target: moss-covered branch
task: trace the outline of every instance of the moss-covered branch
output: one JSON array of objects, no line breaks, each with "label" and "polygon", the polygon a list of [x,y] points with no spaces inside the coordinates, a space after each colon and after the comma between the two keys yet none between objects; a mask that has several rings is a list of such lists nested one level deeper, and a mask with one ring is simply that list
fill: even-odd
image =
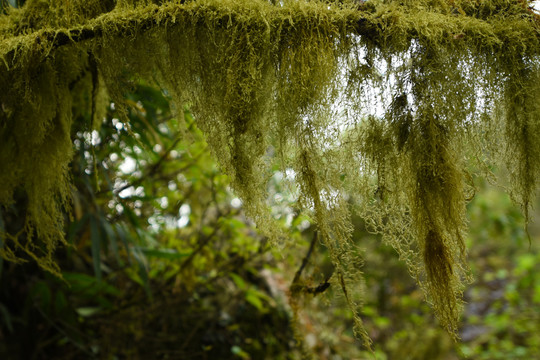
[{"label": "moss-covered branch", "polygon": [[[284,34],[301,23],[324,18],[338,28],[346,28],[349,33],[366,37],[383,47],[394,45],[399,41],[405,44],[413,39],[426,40],[433,42],[465,42],[488,49],[501,48],[508,44],[519,45],[524,50],[538,44],[540,16],[516,0],[484,1],[479,2],[439,1],[421,2],[415,5],[405,2],[394,2],[370,1],[358,6],[354,1],[350,6],[334,4],[322,7],[320,3],[285,2],[283,6],[272,5],[263,1],[228,1],[202,0],[186,2],[167,1],[160,5],[149,5],[133,7],[119,6],[93,18],[88,18],[75,13],[71,15],[77,20],[60,22],[54,17],[58,12],[47,12],[41,7],[30,5],[20,11],[14,10],[0,22],[0,32],[3,36],[0,48],[0,55],[9,65],[17,65],[16,56],[19,52],[41,50],[45,55],[61,46],[109,36],[131,38],[138,32],[171,26],[186,19],[204,23],[211,18],[214,27],[225,29],[234,23],[256,24],[260,27],[281,26]],[[29,19],[41,17],[37,24]],[[43,12],[35,14],[32,10]],[[323,27],[325,22],[318,22]]]}]

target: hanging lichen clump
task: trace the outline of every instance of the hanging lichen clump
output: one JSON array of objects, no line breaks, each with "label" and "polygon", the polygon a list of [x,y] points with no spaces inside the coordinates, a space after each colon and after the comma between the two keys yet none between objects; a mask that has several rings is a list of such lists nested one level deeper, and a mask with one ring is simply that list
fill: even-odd
[{"label": "hanging lichen clump", "polygon": [[4,245],[1,256],[14,261],[22,249],[47,270],[57,271],[52,256],[57,243],[63,242],[63,219],[70,207],[69,163],[71,156],[70,128],[74,112],[90,114],[89,127],[98,126],[108,99],[114,102],[120,115],[127,113],[124,95],[137,76],[165,88],[179,110],[188,103],[211,148],[250,215],[275,244],[283,244],[287,235],[274,226],[265,197],[272,166],[278,159],[283,171],[292,170],[301,193],[299,202],[317,226],[320,241],[328,249],[335,271],[330,283],[342,292],[355,317],[359,337],[369,343],[359,316],[361,277],[358,243],[351,236],[350,212],[361,214],[372,231],[382,234],[384,241],[392,245],[418,281],[443,326],[456,336],[464,282],[470,280],[464,243],[467,230],[465,207],[474,192],[469,164],[501,164],[510,170],[513,196],[527,215],[540,178],[540,19],[523,0],[452,1],[448,0],[396,1],[294,1],[236,0],[65,2],[28,0],[24,8],[0,16],[0,212],[7,215],[13,206],[25,209],[25,223],[7,225],[0,233]]}]

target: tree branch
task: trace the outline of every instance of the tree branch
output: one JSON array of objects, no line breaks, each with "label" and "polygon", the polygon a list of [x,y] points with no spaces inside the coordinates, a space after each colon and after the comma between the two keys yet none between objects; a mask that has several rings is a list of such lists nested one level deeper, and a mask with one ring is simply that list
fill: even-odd
[{"label": "tree branch", "polygon": [[[205,11],[211,16],[213,26],[228,28],[230,23],[250,21],[247,27],[259,27],[266,30],[274,22],[279,22],[277,27],[283,32],[291,31],[295,29],[289,8],[268,5],[259,21],[253,19],[253,6],[237,7],[228,6],[217,1],[201,4],[196,1],[180,4],[167,3],[160,5],[150,5],[143,9],[129,10],[124,9],[111,11],[70,29],[24,29],[14,36],[6,36],[10,29],[4,29],[4,34],[1,40],[4,51],[0,56],[8,67],[17,66],[16,59],[17,55],[29,51],[41,51],[44,57],[53,56],[52,52],[58,48],[63,46],[106,37],[127,38],[158,27],[170,27],[181,22],[181,18],[190,19],[198,18],[195,24],[205,24]],[[439,29],[438,33],[448,36],[449,40],[461,41],[463,37],[475,39],[470,43],[476,46],[486,40],[485,33],[492,26],[491,33],[500,38],[496,41],[486,45],[486,49],[496,43],[503,47],[507,36],[496,31],[497,18],[492,21],[490,17],[482,17],[473,10],[471,14],[466,14],[459,17],[452,13],[446,14],[434,11],[422,11],[430,21],[427,26]],[[385,39],[384,29],[393,27],[395,19],[408,16],[406,7],[380,10],[392,11],[395,16],[376,17],[372,16],[378,9],[371,3],[359,5],[358,11],[343,10],[337,7],[326,10],[324,15],[339,28],[347,27],[356,35],[368,37],[374,44]],[[529,33],[540,26],[540,15],[524,7],[522,15],[530,18],[531,25],[527,34],[523,34],[523,39],[530,38]],[[402,30],[410,39],[422,37],[413,23],[398,24],[404,27]],[[313,11],[301,15],[305,17],[321,15]],[[466,23],[462,21],[465,16],[469,19]],[[455,34],[456,29],[461,29],[460,34]],[[281,16],[287,12],[288,16]]]},{"label": "tree branch", "polygon": [[299,283],[301,275],[308,262],[313,250],[318,237],[318,233],[316,230],[311,241],[310,246],[307,253],[303,259],[300,267],[295,274],[295,276],[291,285],[291,287],[296,284]]},{"label": "tree branch", "polygon": [[294,278],[290,286],[290,291],[292,294],[296,294],[302,291],[311,294],[316,295],[323,292],[328,289],[330,285],[329,281],[330,277],[326,277],[325,281],[316,286],[307,286],[301,283],[301,275],[303,271],[307,265],[313,251],[318,238],[318,233],[316,230],[311,241],[308,251],[303,259],[300,267],[295,274]]}]

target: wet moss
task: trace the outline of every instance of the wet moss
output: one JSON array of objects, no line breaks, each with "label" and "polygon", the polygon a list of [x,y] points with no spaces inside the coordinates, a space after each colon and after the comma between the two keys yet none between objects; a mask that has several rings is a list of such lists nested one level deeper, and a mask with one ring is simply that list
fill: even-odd
[{"label": "wet moss", "polygon": [[125,94],[129,89],[126,72],[166,88],[178,110],[189,104],[217,159],[259,227],[278,245],[285,237],[273,223],[266,206],[266,187],[274,156],[280,158],[283,169],[295,169],[304,209],[311,212],[337,271],[332,283],[341,288],[356,318],[360,336],[370,343],[361,327],[354,288],[362,286],[355,242],[351,239],[350,198],[371,229],[394,247],[419,281],[442,324],[455,335],[460,314],[462,284],[469,280],[463,241],[466,234],[465,206],[471,192],[466,168],[471,153],[486,162],[505,164],[512,174],[512,193],[527,215],[540,178],[540,74],[539,59],[540,19],[523,0],[461,0],[371,0],[366,2],[215,0],[179,1],[65,1],[29,0],[24,8],[0,16],[0,207],[13,205],[15,193],[23,191],[28,201],[24,231],[2,234],[7,244],[1,255],[15,261],[16,249],[25,251],[45,269],[58,273],[52,254],[63,241],[63,220],[70,207],[69,165],[72,149],[70,134],[73,109],[86,108],[97,127],[108,99],[113,101],[127,122]]}]

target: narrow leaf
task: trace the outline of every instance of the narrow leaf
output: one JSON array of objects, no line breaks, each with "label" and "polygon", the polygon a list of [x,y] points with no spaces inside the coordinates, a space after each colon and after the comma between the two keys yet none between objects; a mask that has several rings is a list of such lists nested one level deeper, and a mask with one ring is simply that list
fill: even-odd
[{"label": "narrow leaf", "polygon": [[101,262],[100,255],[101,243],[100,245],[101,238],[98,223],[95,217],[90,217],[91,244],[92,243],[91,249],[93,262],[94,271],[96,276],[99,282],[101,279],[101,268],[100,266]]}]

